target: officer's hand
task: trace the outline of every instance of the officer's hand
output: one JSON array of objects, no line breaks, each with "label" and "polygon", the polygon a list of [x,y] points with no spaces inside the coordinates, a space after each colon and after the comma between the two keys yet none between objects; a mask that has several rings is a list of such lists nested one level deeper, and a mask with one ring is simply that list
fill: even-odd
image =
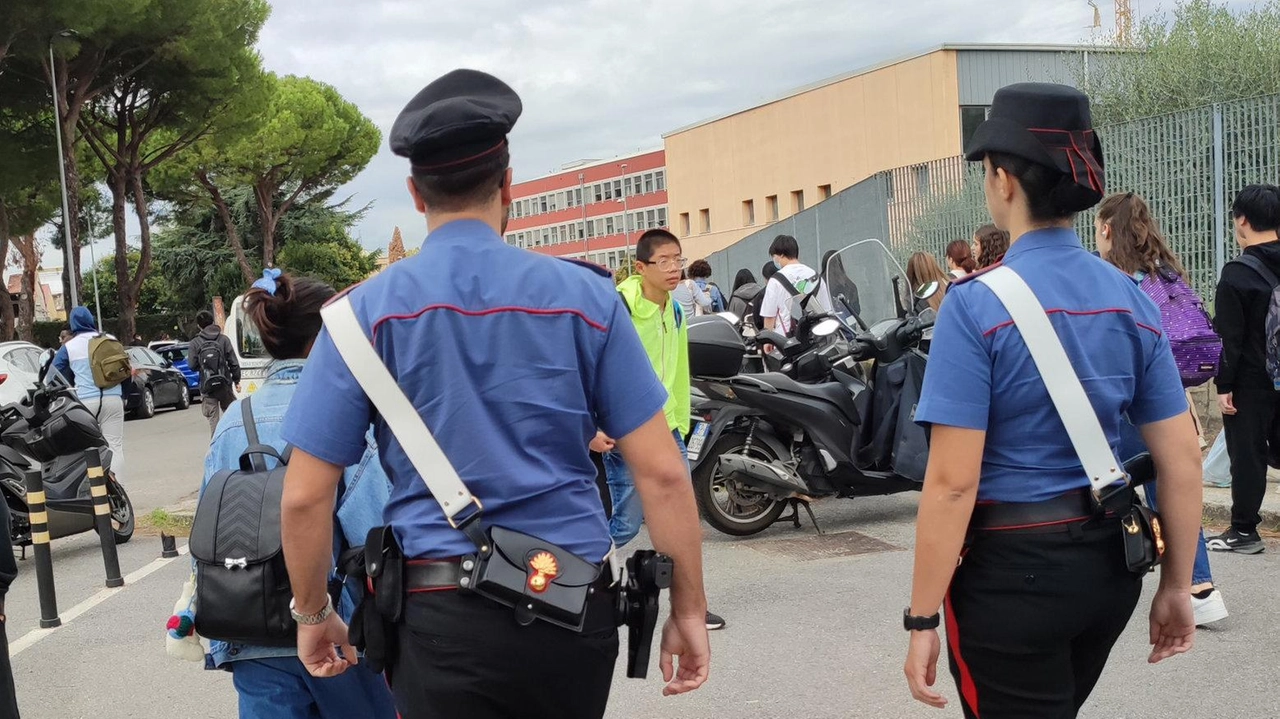
[{"label": "officer's hand", "polygon": [[614,440],[610,438],[602,431],[598,431],[595,437],[590,443],[590,449],[595,452],[603,454],[612,451],[616,444]]},{"label": "officer's hand", "polygon": [[[664,681],[668,682],[663,691],[664,696],[672,696],[695,690],[702,686],[709,676],[710,648],[705,613],[692,617],[669,617],[664,626],[661,643],[660,665]],[[677,666],[673,669],[673,657],[679,657]]]},{"label": "officer's hand", "polygon": [[[348,627],[337,614],[333,613],[320,625],[298,625],[297,640],[298,656],[312,677],[323,678],[337,676],[358,662],[357,652],[350,642],[348,636]],[[342,654],[337,653],[340,647]]]},{"label": "officer's hand", "polygon": [[1169,590],[1159,589],[1153,599],[1150,616],[1150,639],[1153,649],[1148,661],[1153,664],[1176,655],[1188,652],[1193,647],[1195,631],[1195,623],[1189,590]]},{"label": "officer's hand", "polygon": [[1218,395],[1218,404],[1223,415],[1234,415],[1238,412],[1234,406],[1233,397],[1233,393],[1227,393]]},{"label": "officer's hand", "polygon": [[940,652],[940,641],[938,633],[935,629],[910,632],[909,650],[904,669],[911,693],[915,699],[932,707],[941,709],[946,707],[947,700],[931,688],[936,683],[936,668]]}]

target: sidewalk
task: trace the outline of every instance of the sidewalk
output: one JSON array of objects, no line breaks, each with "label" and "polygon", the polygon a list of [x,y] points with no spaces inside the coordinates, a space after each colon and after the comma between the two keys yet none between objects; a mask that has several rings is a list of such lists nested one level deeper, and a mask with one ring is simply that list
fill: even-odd
[{"label": "sidewalk", "polygon": [[[1222,525],[1230,524],[1231,501],[1231,488],[1222,488],[1204,487],[1204,519],[1207,524]],[[1280,494],[1276,480],[1276,474],[1274,470],[1269,476],[1269,481],[1261,510],[1262,524],[1260,528],[1265,531],[1280,532]]]}]

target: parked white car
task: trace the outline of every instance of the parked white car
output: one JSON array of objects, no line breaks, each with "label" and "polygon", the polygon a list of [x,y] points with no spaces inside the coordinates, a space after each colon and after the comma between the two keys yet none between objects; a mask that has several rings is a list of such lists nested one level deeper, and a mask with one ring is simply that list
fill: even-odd
[{"label": "parked white car", "polygon": [[45,350],[31,343],[22,341],[0,342],[0,407],[25,399],[29,390],[37,385],[41,360]]}]

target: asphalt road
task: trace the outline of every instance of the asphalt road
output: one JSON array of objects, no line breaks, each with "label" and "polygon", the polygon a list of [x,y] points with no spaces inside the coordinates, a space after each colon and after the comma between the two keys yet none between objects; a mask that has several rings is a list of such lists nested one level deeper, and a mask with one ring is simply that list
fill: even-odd
[{"label": "asphalt road", "polygon": [[[618,719],[713,718],[959,717],[956,694],[942,663],[939,678],[952,706],[942,713],[912,703],[900,671],[906,644],[899,617],[908,595],[915,497],[905,496],[821,503],[815,510],[829,535],[819,538],[807,523],[800,530],[780,525],[752,539],[734,540],[707,529],[705,549],[711,609],[725,616],[730,626],[713,635],[713,678],[699,693],[663,699],[659,680],[627,680],[620,660],[609,716]],[[78,613],[59,630],[29,635],[39,620],[32,564],[24,561],[8,600],[9,632],[20,704],[27,719],[235,717],[235,695],[228,675],[166,657],[162,631],[187,570],[186,558],[158,564],[159,540],[143,536],[120,548],[123,572],[154,571],[121,589],[102,592],[102,565],[93,534],[54,543],[59,603],[65,617]],[[1202,631],[1193,654],[1153,667],[1146,665],[1146,624],[1141,609],[1114,652],[1107,672],[1082,717],[1270,716],[1275,713],[1274,687],[1280,682],[1280,647],[1272,640],[1280,623],[1280,547],[1272,545],[1268,553],[1252,557],[1214,555],[1214,569],[1233,615],[1212,631]],[[125,482],[141,513],[189,496],[198,484],[207,428],[196,409],[129,424],[126,431],[131,471]]]}]

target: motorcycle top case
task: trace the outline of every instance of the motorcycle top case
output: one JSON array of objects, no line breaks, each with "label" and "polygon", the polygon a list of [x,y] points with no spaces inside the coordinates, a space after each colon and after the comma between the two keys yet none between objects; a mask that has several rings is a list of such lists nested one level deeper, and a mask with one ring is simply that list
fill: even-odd
[{"label": "motorcycle top case", "polygon": [[[42,463],[51,461],[59,456],[79,452],[106,444],[99,425],[92,412],[80,402],[70,397],[59,397],[50,404],[47,419],[33,428],[28,429],[19,440],[31,457]],[[34,419],[28,424],[36,424]]]},{"label": "motorcycle top case", "polygon": [[746,350],[743,340],[733,325],[721,317],[712,315],[700,317],[690,318],[688,331],[690,372],[694,376],[721,379],[733,377],[741,373]]}]

